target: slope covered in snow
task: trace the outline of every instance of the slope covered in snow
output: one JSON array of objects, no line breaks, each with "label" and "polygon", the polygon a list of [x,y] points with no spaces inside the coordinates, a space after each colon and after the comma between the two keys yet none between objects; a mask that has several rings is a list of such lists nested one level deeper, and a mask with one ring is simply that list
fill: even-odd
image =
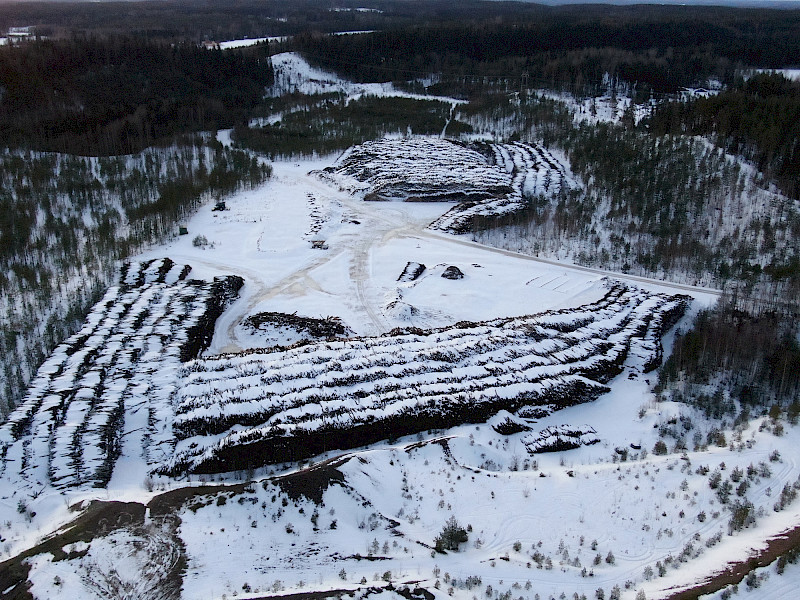
[{"label": "slope covered in snow", "polygon": [[[82,333],[56,352],[41,370],[25,404],[1,432],[5,450],[0,487],[1,583],[8,594],[27,584],[34,598],[99,598],[132,589],[142,598],[259,598],[286,593],[428,598],[499,599],[609,596],[663,598],[750,552],[797,522],[800,508],[788,499],[800,473],[794,450],[800,437],[797,427],[778,429],[769,417],[724,424],[709,421],[689,406],[655,400],[651,370],[674,334],[669,327],[690,294],[689,314],[716,298],[716,293],[650,281],[608,282],[606,273],[484,247],[427,227],[454,208],[451,202],[363,202],[364,185],[332,186],[309,172],[342,165],[331,160],[277,164],[270,183],[227,199],[225,210],[202,209],[186,224],[190,233],[141,256],[93,311]],[[350,338],[323,341],[256,330],[247,319],[279,313],[294,316],[301,325],[337,317]],[[514,190],[531,186],[512,166],[534,146],[506,145],[474,159]],[[436,552],[436,539],[453,517],[468,537],[454,551]],[[210,302],[215,279],[239,276],[243,286],[229,286],[218,302]],[[423,140],[433,148],[450,148],[450,142]],[[456,266],[463,278],[440,276]],[[370,426],[381,435],[358,436]]]}]

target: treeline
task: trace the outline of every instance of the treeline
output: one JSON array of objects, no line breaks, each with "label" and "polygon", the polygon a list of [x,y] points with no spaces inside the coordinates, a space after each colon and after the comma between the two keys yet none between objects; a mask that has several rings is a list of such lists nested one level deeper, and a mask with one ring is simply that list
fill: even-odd
[{"label": "treeline", "polygon": [[681,134],[709,136],[727,152],[745,157],[770,179],[774,180],[786,194],[794,198],[800,198],[800,90],[800,82],[791,81],[779,74],[757,74],[745,81],[741,80],[733,87],[708,98],[699,98],[686,102],[665,102],[658,107],[650,120],[654,134]]},{"label": "treeline", "polygon": [[[459,109],[459,116],[479,131],[490,129],[492,122],[501,123],[503,136],[540,140],[560,151],[583,186],[564,190],[555,198],[529,197],[527,209],[515,214],[475,220],[474,238],[497,246],[574,260],[583,264],[666,279],[726,288],[727,295],[717,308],[702,312],[691,330],[677,337],[673,351],[661,372],[658,390],[664,398],[688,402],[715,418],[746,418],[748,414],[796,412],[800,409],[800,351],[797,340],[797,320],[800,313],[800,212],[792,199],[770,190],[769,178],[712,144],[684,135],[670,135],[655,131],[629,108],[618,123],[573,124],[561,104],[546,98],[519,94],[512,97],[497,95]],[[787,109],[774,106],[773,119],[783,122]],[[751,117],[741,112],[738,123]]]},{"label": "treeline", "polygon": [[[85,3],[62,2],[58,3],[0,1],[0,32],[9,27],[23,25],[35,26],[38,34],[50,37],[69,37],[76,32],[138,34],[152,40],[171,42],[198,42],[204,40],[225,40],[290,35],[309,29],[324,32],[352,30],[372,30],[395,24],[408,24],[410,15],[415,14],[405,1],[378,1],[379,9],[372,11],[354,11],[361,3],[345,0],[336,2],[335,8],[328,0],[241,0],[233,4],[222,0],[205,0],[201,2],[186,2],[181,0],[116,2],[112,1]],[[414,2],[417,9],[431,12],[430,2]]]},{"label": "treeline", "polygon": [[745,414],[762,414],[771,409],[773,415],[778,415],[792,405],[795,413],[800,405],[800,345],[797,340],[797,323],[774,312],[755,316],[739,309],[737,297],[722,298],[715,308],[700,312],[688,332],[676,335],[672,353],[661,369],[657,391],[674,400],[689,402],[714,418],[733,417],[738,409]]},{"label": "treeline", "polygon": [[34,150],[98,156],[136,153],[156,143],[183,133],[229,127],[246,120],[248,113],[260,100],[266,87],[273,82],[273,73],[266,47],[256,47],[243,51],[206,50],[194,44],[165,45],[131,37],[77,37],[67,40],[44,40],[0,48],[0,138],[6,146]]},{"label": "treeline", "polygon": [[348,102],[346,97],[330,94],[322,96],[303,96],[295,93],[289,106],[285,99],[277,101],[277,106],[285,106],[286,110],[279,121],[239,126],[235,128],[232,137],[239,145],[274,158],[317,154],[321,155],[342,150],[371,139],[378,139],[389,133],[410,133],[420,135],[440,134],[444,130],[451,108],[448,104],[438,101],[427,101],[398,97],[385,97],[365,96]]},{"label": "treeline", "polygon": [[478,86],[515,89],[553,87],[579,94],[593,94],[605,74],[636,85],[640,94],[675,92],[681,87],[696,84],[712,77],[731,83],[736,69],[743,66],[780,67],[797,62],[800,55],[800,11],[747,11],[715,7],[597,7],[562,7],[492,20],[462,19],[381,31],[359,36],[322,36],[309,33],[295,37],[292,44],[314,63],[358,81],[407,80],[437,74],[440,78],[433,91],[451,91]]},{"label": "treeline", "polygon": [[0,414],[4,414],[20,399],[31,376],[47,354],[82,323],[86,312],[112,281],[118,261],[176,232],[177,223],[186,218],[204,199],[259,184],[270,176],[270,169],[242,151],[223,148],[220,144],[195,137],[170,147],[149,149],[137,155],[93,158],[48,153],[9,151],[0,156],[0,391]]},{"label": "treeline", "polygon": [[[562,143],[569,156],[572,170],[589,183],[581,198],[553,212],[557,226],[568,233],[579,224],[589,228],[594,218],[602,221],[594,227],[598,231],[604,223],[612,231],[608,238],[610,247],[601,249],[598,258],[602,264],[616,258],[617,266],[629,272],[636,264],[649,274],[685,271],[698,278],[705,274],[718,275],[722,272],[740,277],[748,275],[750,250],[740,250],[739,245],[749,241],[745,233],[738,239],[732,236],[734,227],[730,228],[731,237],[725,237],[722,229],[711,230],[718,223],[710,223],[707,215],[735,201],[743,186],[739,165],[692,140],[680,137],[658,138],[620,126],[600,123],[575,128]],[[726,269],[720,266],[731,258],[734,262]]]},{"label": "treeline", "polygon": [[[561,101],[541,95],[522,92],[520,95],[492,92],[475,95],[468,104],[458,105],[454,117],[460,122],[464,122],[470,130],[498,138],[513,141],[519,140],[523,136],[529,139],[540,141],[547,147],[557,143],[574,127],[572,111]],[[447,134],[454,134],[452,127],[448,125]]]}]

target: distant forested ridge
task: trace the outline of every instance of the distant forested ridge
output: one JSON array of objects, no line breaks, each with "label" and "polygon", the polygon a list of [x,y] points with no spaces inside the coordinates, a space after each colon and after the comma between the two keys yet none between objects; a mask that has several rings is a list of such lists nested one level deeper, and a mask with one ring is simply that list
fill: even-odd
[{"label": "distant forested ridge", "polygon": [[640,94],[676,92],[680,87],[696,84],[713,77],[731,83],[736,69],[745,66],[776,68],[800,62],[800,11],[747,11],[715,7],[589,7],[541,8],[536,14],[512,15],[490,21],[437,22],[355,36],[320,36],[309,33],[295,37],[294,44],[309,60],[358,81],[408,80],[438,73],[439,81],[433,88],[442,90],[528,87],[567,89],[575,93],[594,93],[605,74],[636,85]]},{"label": "distant forested ridge", "polygon": [[[35,26],[38,34],[49,37],[69,36],[73,32],[93,32],[101,34],[130,34],[153,40],[172,42],[198,42],[204,40],[226,40],[289,35],[308,30],[327,32],[350,30],[374,30],[390,25],[407,24],[421,12],[436,13],[438,7],[450,6],[447,12],[463,12],[463,6],[448,2],[379,0],[368,4],[380,7],[372,11],[353,10],[362,4],[355,1],[343,0],[334,6],[327,0],[237,0],[236,4],[223,0],[205,0],[189,2],[182,0],[133,0],[122,3],[114,1],[82,2],[21,2],[13,0],[0,0],[0,32],[11,26],[22,25]],[[491,3],[470,0],[471,8]],[[488,6],[489,13],[497,14],[499,8]]]},{"label": "distant forested ridge", "polygon": [[0,48],[0,139],[6,146],[85,155],[106,156],[140,152],[154,143],[182,133],[228,127],[242,121],[261,98],[265,87],[272,83],[273,74],[266,48],[257,47],[243,51],[206,50],[194,44],[165,45],[131,37],[77,37],[67,40],[44,40]]}]

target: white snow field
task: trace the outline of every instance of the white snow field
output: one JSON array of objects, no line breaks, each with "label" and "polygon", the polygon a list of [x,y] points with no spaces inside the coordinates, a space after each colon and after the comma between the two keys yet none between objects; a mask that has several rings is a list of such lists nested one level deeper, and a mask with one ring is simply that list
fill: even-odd
[{"label": "white snow field", "polygon": [[[173,559],[158,560],[167,540],[181,539],[187,568],[181,582],[183,598],[257,598],[275,594],[387,586],[422,586],[436,596],[531,598],[613,591],[617,584],[626,598],[643,589],[649,598],[667,597],[671,587],[692,584],[797,522],[800,506],[772,511],[780,490],[798,479],[796,427],[777,437],[756,420],[739,432],[726,431],[730,446],[671,451],[675,441],[667,434],[668,455],[651,453],[660,431],[680,428],[689,420],[703,443],[711,425],[687,406],[653,401],[654,375],[643,372],[659,343],[630,336],[638,318],[687,289],[654,283],[613,284],[601,273],[486,248],[428,229],[453,203],[364,202],[365,189],[352,194],[309,173],[333,165],[331,160],[275,163],[275,177],[263,187],[229,198],[226,211],[203,209],[186,224],[190,233],[146,254],[92,314],[74,354],[61,349],[44,365],[25,407],[2,431],[6,445],[0,512],[5,558],[33,547],[49,532],[74,517],[68,506],[91,499],[146,502],[169,489],[252,478],[253,483],[190,497],[178,512],[180,524],[166,531],[155,521],[88,541],[57,563],[49,552],[29,558],[31,591],[36,598],[103,598],[97,581],[122,588],[132,572],[150,568],[141,597],[159,597]],[[524,410],[498,408],[496,417],[416,433],[347,452],[330,446],[310,461],[334,460],[303,475],[281,479],[304,465],[287,461],[215,475],[150,476],[151,469],[176,460],[171,447],[213,448],[225,437],[246,435],[247,426],[233,424],[217,433],[177,439],[176,418],[190,424],[198,391],[208,409],[252,413],[254,400],[244,400],[246,388],[286,400],[272,423],[284,428],[336,413],[334,404],[357,417],[372,405],[392,406],[392,397],[418,398],[423,385],[468,387],[477,374],[526,383],[537,361],[559,377],[571,359],[591,364],[602,341],[625,349],[620,375],[601,383],[611,389],[594,400],[561,409],[558,401]],[[184,263],[192,267],[187,279],[238,275],[245,280],[238,297],[218,318],[211,343],[199,360],[181,365],[175,352],[183,336],[174,324],[197,314],[185,290],[203,291],[210,285],[180,281]],[[242,325],[245,318],[265,311],[319,318],[337,316],[359,339],[311,342],[294,349],[253,350],[276,342]],[[723,504],[708,479],[724,462],[723,481],[740,466],[757,519],[756,526],[728,535],[731,497]],[[121,434],[109,477],[98,479],[97,468],[110,451],[88,440],[113,399],[122,398]],[[416,357],[469,333],[455,363],[420,361],[421,373],[393,388],[383,375],[366,377],[368,370],[414,369]],[[432,554],[433,540],[451,515],[470,531],[459,553]],[[327,390],[329,400],[305,402],[293,422],[287,402],[300,377],[309,377],[302,390]],[[610,290],[627,299],[592,323],[581,319],[580,305],[599,306]],[[564,362],[545,349],[571,339],[579,353]],[[351,374],[342,353],[361,365],[361,382],[335,381]],[[557,440],[579,440],[573,450],[541,453]],[[713,300],[714,294],[694,290],[694,309]],[[448,265],[460,268],[463,279],[440,277]],[[65,415],[58,412],[62,392],[73,398]],[[27,434],[12,428],[33,413]],[[249,387],[246,380],[265,376],[274,381]],[[495,383],[483,389],[500,395],[506,387]],[[142,330],[127,330],[140,313]],[[311,362],[295,370],[292,356]],[[377,338],[399,326],[407,332]],[[523,344],[525,329],[539,333]],[[118,567],[109,575],[108,556]],[[209,243],[193,245],[201,234]],[[86,579],[99,569],[103,578]]]},{"label": "white snow field", "polygon": [[[185,224],[189,232],[137,258],[89,315],[84,328],[45,361],[23,405],[0,430],[0,597],[23,593],[24,582],[7,574],[26,570],[33,598],[249,599],[315,593],[318,598],[351,592],[354,598],[499,600],[581,598],[667,598],[763,548],[768,539],[797,526],[800,429],[758,417],[736,426],[708,421],[690,406],[656,400],[652,367],[693,313],[716,300],[718,292],[601,272],[485,247],[430,227],[453,209],[453,202],[403,202],[404,194],[369,203],[370,179],[337,172],[345,157],[276,163],[269,183],[227,199],[225,211],[206,206]],[[547,162],[534,146],[494,146],[475,167],[515,193]],[[303,329],[253,328],[247,318],[283,312],[301,323],[340,323],[347,333],[320,340]],[[782,598],[800,582],[800,568],[790,564],[782,577],[773,572],[749,597]],[[453,517],[468,537],[455,551],[436,552],[436,538]],[[426,146],[443,150],[441,139],[378,145],[391,166],[393,153]],[[668,328],[688,301],[688,311],[676,327]],[[733,514],[746,515],[740,531]],[[429,182],[445,177],[433,169]]]},{"label": "white snow field", "polygon": [[800,81],[800,69],[759,69],[755,72],[762,73],[773,73],[780,74],[790,80],[795,81]]}]

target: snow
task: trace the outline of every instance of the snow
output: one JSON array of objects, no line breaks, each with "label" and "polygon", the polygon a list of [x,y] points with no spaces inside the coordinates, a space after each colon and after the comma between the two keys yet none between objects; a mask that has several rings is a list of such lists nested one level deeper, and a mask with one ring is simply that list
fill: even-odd
[{"label": "snow", "polygon": [[[642,373],[643,357],[633,351],[622,374],[610,382],[611,391],[594,401],[525,420],[533,431],[500,436],[489,425],[464,424],[433,435],[426,432],[356,451],[338,467],[347,484],[329,486],[319,507],[307,500],[288,498],[269,475],[293,472],[297,464],[256,469],[251,491],[228,494],[223,505],[215,494],[182,509],[180,531],[188,562],[183,597],[257,597],[266,593],[359,588],[364,577],[370,585],[385,585],[381,577],[388,570],[395,585],[416,580],[443,599],[452,584],[456,599],[486,593],[487,586],[514,597],[579,592],[591,597],[597,588],[634,581],[628,597],[641,587],[651,599],[665,596],[670,585],[692,581],[797,521],[798,507],[772,514],[775,492],[799,476],[793,449],[800,440],[797,427],[778,438],[753,422],[742,434],[742,447],[687,451],[691,469],[679,454],[644,456],[630,444],[649,451],[658,437],[658,427],[677,415],[690,414],[702,431],[704,419],[686,407],[653,401],[654,376]],[[169,255],[177,265],[191,264],[194,279],[237,273],[246,280],[239,299],[221,315],[208,355],[256,346],[260,340],[244,335],[241,322],[251,313],[279,311],[314,317],[339,316],[357,335],[379,334],[398,326],[445,327],[464,320],[481,321],[576,307],[597,300],[605,290],[601,273],[488,248],[426,228],[453,205],[446,203],[366,202],[307,173],[332,165],[333,157],[316,161],[274,163],[275,177],[263,187],[228,198],[226,212],[202,208],[187,224],[191,233],[141,256],[140,262]],[[0,517],[13,525],[5,532],[7,556],[33,545],[40,533],[70,519],[66,505],[87,498],[146,500],[154,495],[144,483],[149,466],[168,458],[170,402],[180,374],[146,369],[126,412],[123,451],[106,489],[47,487],[34,498],[35,488],[14,474],[22,448],[10,445],[4,477],[5,492]],[[53,562],[46,553],[30,559],[34,595],[38,597],[91,597],[83,577],[90,566],[101,574],[114,559],[120,579],[142,567],[131,543],[159,549],[151,534],[121,529],[112,536],[93,540],[87,557]],[[756,527],[723,539],[709,550],[704,544],[727,525],[728,515],[695,467],[705,464],[714,469],[723,461],[728,466],[768,463],[773,473],[751,484],[750,500],[767,511]],[[565,426],[594,432],[599,442],[566,452],[529,455],[526,437]],[[461,552],[431,557],[430,544],[450,514],[473,529]],[[681,553],[690,541],[705,552],[661,577],[645,582],[642,569]],[[83,334],[94,332],[116,355],[123,351],[111,328],[118,304],[103,313],[93,313]],[[148,411],[134,405],[147,399],[156,410],[156,428],[146,457],[141,452]],[[386,298],[397,295],[411,308],[408,322],[387,309]],[[417,280],[397,282],[409,261],[427,265]],[[156,488],[198,484],[198,475],[187,482],[155,477]],[[465,278],[454,282],[438,276],[450,264],[463,270]],[[21,497],[38,514],[29,521],[16,511]],[[190,239],[201,233],[215,244],[196,248]],[[675,288],[649,281],[649,291],[675,293]],[[771,464],[766,457],[777,448],[785,461]],[[310,239],[325,239],[328,250],[313,249]],[[715,297],[695,290],[699,306]],[[459,372],[462,379],[476,376],[475,365]],[[465,587],[469,576],[481,577],[480,586]],[[627,462],[620,462],[616,448],[628,448]],[[39,376],[59,372],[48,361]],[[179,387],[183,395],[200,390],[193,384]],[[371,554],[387,557],[379,562],[356,558]],[[763,586],[781,583],[775,574]],[[111,289],[107,301],[124,292]],[[214,479],[237,480],[234,473]],[[616,564],[604,562],[610,550]],[[158,343],[147,333],[146,344]]]},{"label": "snow", "polygon": [[[598,587],[609,588],[629,578],[651,598],[663,597],[671,585],[706,575],[704,564],[719,564],[746,550],[757,535],[726,536],[709,550],[704,545],[725,522],[727,517],[708,517],[702,524],[694,517],[700,509],[713,504],[704,477],[691,474],[677,455],[612,463],[613,445],[607,442],[559,455],[540,455],[535,469],[516,436],[497,436],[487,426],[465,427],[448,431],[447,454],[438,443],[419,444],[409,440],[365,451],[338,468],[345,475],[347,486],[332,485],[324,494],[321,507],[306,500],[290,500],[269,480],[251,487],[243,495],[230,495],[224,505],[210,498],[202,506],[184,511],[181,534],[191,558],[185,592],[191,598],[210,588],[229,593],[244,581],[256,592],[351,588],[363,577],[371,583],[388,569],[396,583],[420,581],[431,588],[436,579],[481,576],[481,593],[489,584],[501,592],[525,588],[527,580],[542,597],[577,591],[591,596]],[[432,557],[427,547],[450,514],[473,530],[460,552]],[[641,575],[643,568],[670,554],[677,557],[689,541],[706,550],[700,558],[668,569],[667,577],[644,583]],[[603,437],[626,400],[619,396],[599,400],[606,417],[592,420]],[[745,463],[755,457],[721,450],[712,460]],[[577,558],[595,574],[585,577],[557,551],[562,544],[572,561]],[[538,567],[533,553],[552,558],[553,570]],[[679,495],[683,479],[689,480],[687,497],[663,498],[673,490]],[[764,520],[784,524],[796,517],[787,513]],[[476,592],[456,587],[456,597],[469,598]],[[616,556],[613,566],[604,562],[609,550]],[[519,471],[508,470],[512,458],[519,462]],[[377,563],[356,556],[386,557]],[[603,557],[599,565],[592,564],[597,554]],[[689,453],[692,462],[701,457]]]},{"label": "snow", "polygon": [[636,123],[652,108],[646,104],[640,105],[634,104],[628,96],[622,94],[618,95],[605,94],[600,96],[578,99],[570,93],[559,93],[548,90],[540,90],[536,92],[542,97],[559,101],[567,105],[573,114],[573,120],[577,123],[595,124],[600,123],[619,123],[626,111],[632,108]]},{"label": "snow", "polygon": [[[371,339],[321,343],[281,352],[256,352],[243,356],[226,356],[195,361],[186,366],[174,427],[178,441],[173,458],[162,468],[166,471],[207,469],[206,463],[223,459],[231,446],[245,443],[260,447],[277,436],[284,446],[294,443],[291,437],[312,435],[332,427],[346,431],[380,422],[393,423],[397,433],[421,430],[408,420],[426,417],[451,426],[464,421],[462,413],[466,404],[473,419],[482,411],[551,403],[565,405],[591,401],[607,389],[603,386],[629,352],[637,354],[645,372],[657,352],[655,342],[647,346],[638,342],[646,330],[660,329],[661,316],[682,311],[684,302],[676,297],[652,296],[640,291],[613,284],[601,299],[578,310],[478,324],[459,324],[445,330],[419,331]],[[265,461],[283,460],[282,453],[265,448],[262,452]],[[329,445],[347,443],[339,436],[331,435]],[[303,449],[291,451],[299,459]]]},{"label": "snow", "polygon": [[[74,554],[60,561],[47,551],[28,559],[36,598],[104,597],[104,585],[134,586],[139,597],[161,597],[178,552],[185,551],[182,597],[240,598],[386,585],[424,586],[438,599],[483,597],[524,598],[593,593],[630,582],[623,599],[643,589],[649,599],[667,597],[674,587],[698,581],[798,523],[800,504],[774,513],[777,494],[800,476],[796,455],[800,429],[788,425],[783,436],[774,435],[766,418],[756,418],[737,431],[726,429],[727,447],[702,447],[713,424],[688,406],[655,400],[655,374],[644,372],[659,351],[660,306],[679,292],[694,297],[689,314],[715,301],[718,292],[621,275],[622,286],[607,281],[608,273],[483,246],[429,227],[454,207],[451,202],[365,202],[366,184],[334,185],[316,173],[344,159],[328,158],[276,163],[269,183],[226,199],[227,211],[202,207],[187,223],[190,234],[146,251],[99,303],[71,342],[53,352],[32,383],[27,402],[0,431],[4,454],[0,486],[1,560],[19,554],[76,516],[69,508],[96,499],[145,502],[167,489],[241,482],[245,472],[170,477],[153,475],[151,470],[172,460],[174,449],[203,451],[235,442],[267,421],[242,422],[180,440],[180,423],[192,422],[192,411],[237,418],[267,408],[273,398],[283,398],[282,427],[349,411],[366,415],[402,411],[428,392],[443,405],[456,402],[450,388],[485,380],[497,403],[523,392],[542,394],[567,379],[592,381],[580,370],[619,351],[626,361],[598,399],[557,410],[549,403],[536,411],[500,412],[488,422],[464,423],[347,450],[328,450],[310,460],[328,479],[319,504],[291,492],[290,478],[308,466],[305,460],[252,468],[247,485],[195,496],[179,509],[180,524],[154,518],[63,549]],[[175,354],[188,326],[201,316],[204,291],[215,276],[242,276],[240,295],[217,319],[210,347],[195,362],[181,364]],[[316,342],[267,354],[257,348],[309,340],[290,330],[255,333],[244,325],[246,318],[266,311],[318,318],[339,317],[356,339]],[[701,468],[720,469],[723,479],[753,464],[747,496],[757,511],[757,525],[728,536],[729,513]],[[344,84],[287,53],[275,57],[283,86],[311,93],[342,88]],[[496,146],[499,168],[491,176],[531,191],[537,147]],[[119,456],[104,487],[94,489],[98,466],[109,454],[97,438],[103,419],[122,406]],[[434,539],[451,515],[471,531],[459,552],[433,553]],[[759,588],[757,597],[782,598],[800,576],[791,564],[782,579],[773,573]],[[565,452],[537,453],[538,443],[574,432],[584,445]],[[492,427],[508,417],[529,430],[503,436]],[[351,84],[346,94],[395,93],[387,83],[373,88]],[[427,266],[416,279],[398,280],[409,262]],[[324,392],[328,398],[289,406],[292,396]],[[451,281],[440,276],[449,265],[459,267],[465,278]],[[664,576],[647,579],[644,569],[668,562]],[[189,284],[177,276],[184,264],[202,284]],[[685,426],[686,451],[667,432]],[[625,299],[600,307],[610,286]],[[176,263],[162,278],[158,261],[168,256]],[[409,143],[442,148],[443,140],[427,139]],[[657,440],[667,443],[669,454],[652,454]],[[198,248],[191,241],[199,234],[211,242]],[[388,336],[397,327],[424,330]],[[67,396],[69,409],[55,419]]]},{"label": "snow", "polygon": [[365,190],[365,199],[373,201],[398,200],[413,202],[426,202],[440,200],[461,201],[432,224],[433,229],[457,233],[470,232],[477,217],[489,218],[511,214],[525,209],[529,198],[557,198],[562,189],[574,185],[567,175],[567,168],[541,145],[519,143],[466,145],[443,139],[420,137],[388,138],[364,143],[347,151],[332,168],[319,173],[321,178],[332,182],[347,191]]},{"label": "snow", "polygon": [[[788,563],[783,574],[778,574],[775,564],[754,570],[757,581],[757,586],[749,586],[746,581],[738,584],[734,591],[734,586],[728,586],[726,590],[731,593],[733,598],[751,598],[761,600],[781,600],[792,597],[800,584],[800,567],[796,564]],[[701,600],[723,600],[724,589],[716,593],[700,596]]]},{"label": "snow", "polygon": [[381,83],[369,83],[363,84],[350,82],[342,79],[336,75],[311,66],[299,53],[290,52],[273,55],[271,59],[275,75],[275,82],[271,89],[271,93],[275,96],[296,92],[307,94],[343,93],[350,99],[367,95],[382,97],[401,97],[422,100],[438,100],[455,105],[465,103],[465,100],[455,98],[415,94],[397,90],[391,82]]},{"label": "snow", "polygon": [[781,74],[788,79],[795,81],[800,81],[800,69],[760,69],[756,72],[763,73],[777,73]]},{"label": "snow", "polygon": [[218,43],[221,50],[233,49],[251,46],[261,43],[268,42],[268,43],[275,42],[283,42],[289,39],[285,36],[269,36],[271,37],[251,38],[225,41]]},{"label": "snow", "polygon": [[[248,38],[218,42],[221,50],[235,49],[252,46],[261,43],[282,43],[288,40],[290,36],[267,36],[269,37]],[[334,36],[364,34],[374,32],[371,30],[355,30],[351,31],[346,31],[334,32],[329,35],[336,35]]]},{"label": "snow", "polygon": [[73,598],[86,597],[87,591],[93,597],[124,597],[154,600],[161,597],[159,588],[178,564],[180,553],[166,532],[156,527],[138,529],[119,529],[106,536],[100,536],[92,540],[90,544],[78,543],[65,547],[65,551],[84,553],[80,566],[77,571],[67,566],[75,561],[56,561],[51,553],[39,555],[30,560],[33,586],[31,592],[38,598]]},{"label": "snow", "polygon": [[223,130],[218,130],[216,139],[224,146],[229,148],[232,144],[232,140],[231,136],[232,132],[232,129],[227,129]]}]

